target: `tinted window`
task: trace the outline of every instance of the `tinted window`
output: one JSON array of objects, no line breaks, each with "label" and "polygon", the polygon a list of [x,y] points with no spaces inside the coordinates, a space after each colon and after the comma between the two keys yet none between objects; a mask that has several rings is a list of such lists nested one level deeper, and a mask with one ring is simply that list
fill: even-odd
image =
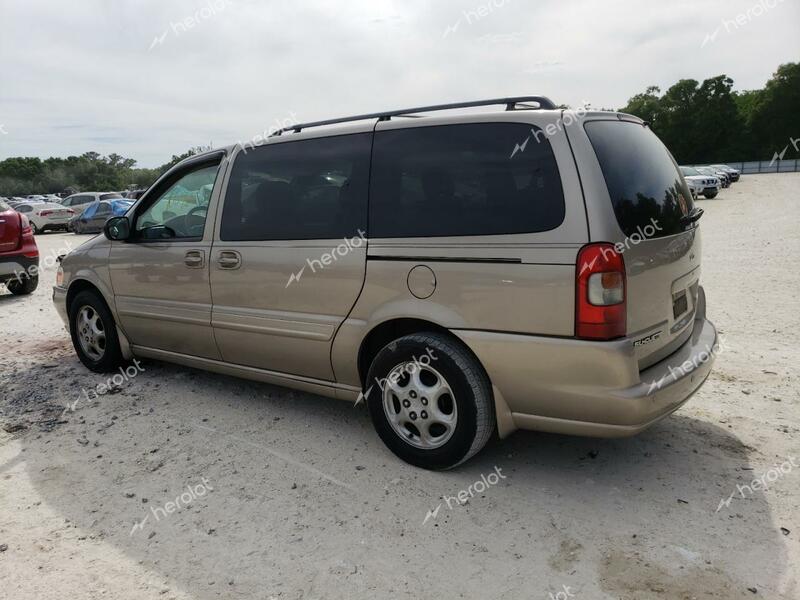
[{"label": "tinted window", "polygon": [[639,228],[655,222],[660,228],[655,237],[662,237],[678,233],[693,226],[681,224],[681,219],[693,209],[691,194],[686,186],[670,153],[653,132],[640,124],[615,120],[590,122],[585,124],[585,129],[597,155],[609,192],[617,220],[623,232],[628,236],[638,232]]},{"label": "tinted window", "polygon": [[[380,132],[375,137],[370,198],[370,237],[464,236],[539,232],[553,229],[563,222],[565,211],[563,193],[556,161],[549,142],[543,135],[535,138],[529,125],[506,123],[491,123],[424,127]],[[523,150],[515,149],[527,140]]]},{"label": "tinted window", "polygon": [[123,198],[122,194],[116,193],[107,193],[105,194],[101,194],[99,197],[100,200],[105,200]]},{"label": "tinted window", "polygon": [[221,226],[221,239],[225,241],[326,239],[352,237],[366,227],[366,207],[371,139],[371,134],[354,134],[264,145],[239,154],[234,164],[226,194]]},{"label": "tinted window", "polygon": [[106,215],[111,213],[111,205],[107,202],[100,202],[97,209],[96,216]]},{"label": "tinted window", "polygon": [[30,212],[32,211],[32,207],[29,205],[19,205],[16,210],[21,213],[25,213]]}]

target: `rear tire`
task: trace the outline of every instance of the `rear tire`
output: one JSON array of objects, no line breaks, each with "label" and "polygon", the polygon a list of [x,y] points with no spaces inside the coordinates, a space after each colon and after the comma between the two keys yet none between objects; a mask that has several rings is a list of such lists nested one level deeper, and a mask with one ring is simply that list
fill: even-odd
[{"label": "rear tire", "polygon": [[123,359],[115,324],[114,319],[104,301],[96,292],[87,290],[78,293],[69,306],[69,313],[70,333],[74,348],[80,360],[86,367],[95,372],[102,373],[112,371],[123,363]]},{"label": "rear tire", "polygon": [[31,220],[30,223],[31,228],[34,235],[38,235],[38,234],[42,233],[42,230],[38,228],[36,224]]},{"label": "rear tire", "polygon": [[14,295],[26,295],[30,294],[38,288],[38,275],[31,276],[27,275],[23,277],[10,280],[6,282],[6,286],[9,292]]},{"label": "rear tire", "polygon": [[390,450],[402,460],[422,468],[439,470],[452,468],[467,460],[482,449],[493,434],[495,427],[495,415],[491,384],[480,363],[460,342],[442,334],[428,332],[404,336],[387,345],[377,354],[369,370],[366,397],[370,415],[378,434]]}]

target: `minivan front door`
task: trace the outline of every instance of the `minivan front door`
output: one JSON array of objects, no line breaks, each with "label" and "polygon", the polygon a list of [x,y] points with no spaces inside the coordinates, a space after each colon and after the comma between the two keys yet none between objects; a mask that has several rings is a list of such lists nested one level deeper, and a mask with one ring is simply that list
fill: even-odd
[{"label": "minivan front door", "polygon": [[211,328],[211,296],[209,278],[209,261],[214,220],[205,218],[214,213],[218,196],[222,154],[216,154],[192,162],[158,183],[132,215],[132,236],[130,240],[112,242],[109,264],[116,305],[121,326],[132,345],[213,359],[220,359]]},{"label": "minivan front door", "polygon": [[365,276],[367,243],[365,237],[371,135],[368,131],[332,137],[277,138],[258,148],[240,151],[233,161],[223,203],[219,209],[218,224],[210,259],[213,303],[212,326],[223,361],[327,381],[334,379],[330,356],[333,337],[359,296]]}]

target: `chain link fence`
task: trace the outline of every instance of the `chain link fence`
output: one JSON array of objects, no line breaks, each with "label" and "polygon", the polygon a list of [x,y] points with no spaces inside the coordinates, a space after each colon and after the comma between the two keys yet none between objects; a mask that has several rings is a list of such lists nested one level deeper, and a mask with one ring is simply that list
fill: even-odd
[{"label": "chain link fence", "polygon": [[733,168],[740,170],[742,174],[771,173],[794,172],[800,171],[800,159],[779,160],[773,159],[766,161],[725,162],[725,164]]}]

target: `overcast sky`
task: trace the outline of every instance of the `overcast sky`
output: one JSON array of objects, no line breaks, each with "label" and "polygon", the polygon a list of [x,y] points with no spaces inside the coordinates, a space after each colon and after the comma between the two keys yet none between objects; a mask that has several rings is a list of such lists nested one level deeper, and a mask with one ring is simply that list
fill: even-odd
[{"label": "overcast sky", "polygon": [[572,106],[619,107],[651,83],[666,88],[680,78],[704,79],[724,72],[735,80],[736,89],[761,88],[780,63],[800,60],[800,0],[665,1],[453,0],[258,1],[254,0],[55,1],[0,0],[0,159],[10,156],[65,156],[89,151],[114,152],[136,159],[140,166],[157,166],[192,146],[245,141],[280,122],[301,121],[434,103],[510,95],[542,94]]}]

